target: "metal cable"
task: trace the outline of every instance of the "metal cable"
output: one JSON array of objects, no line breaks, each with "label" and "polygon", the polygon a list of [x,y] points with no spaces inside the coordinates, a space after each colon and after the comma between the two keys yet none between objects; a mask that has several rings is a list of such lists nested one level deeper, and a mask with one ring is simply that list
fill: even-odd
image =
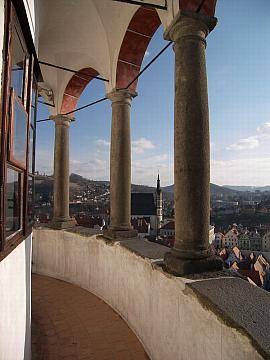
[{"label": "metal cable", "polygon": [[51,67],[62,70],[74,73],[79,76],[82,75],[95,79],[100,80],[105,82],[109,82],[109,80],[107,79],[101,78],[103,77],[91,75],[80,71],[81,70],[75,70],[64,67],[49,63],[42,61],[39,60],[38,63],[46,66]]},{"label": "metal cable", "polygon": [[150,3],[145,3],[140,1],[132,0],[113,0],[111,1],[126,3],[126,4],[135,5],[140,5],[146,7],[159,9],[163,10],[167,10],[167,0],[165,0],[165,5],[162,5]]},{"label": "metal cable", "polygon": [[[66,116],[70,114],[81,110],[96,104],[102,102],[106,100],[109,100],[105,97],[103,98],[102,98],[93,102],[76,109],[60,115]],[[46,118],[48,119],[37,120],[37,122],[42,122],[51,120],[50,118]]]},{"label": "metal cable", "polygon": [[[129,88],[148,68],[158,59],[173,42],[174,41],[170,41],[149,63],[145,66],[131,82],[124,88],[125,90]],[[71,111],[61,115],[63,115],[65,116],[78,111],[82,110],[86,108],[104,101],[109,99],[106,97],[100,99],[85,105],[72,111]],[[37,120],[37,122],[43,122],[51,120],[50,118],[46,118],[48,119]]]},{"label": "metal cable", "polygon": [[150,62],[138,73],[138,75],[124,88],[127,89],[143,74],[161,55],[173,42],[174,41],[170,41]]}]

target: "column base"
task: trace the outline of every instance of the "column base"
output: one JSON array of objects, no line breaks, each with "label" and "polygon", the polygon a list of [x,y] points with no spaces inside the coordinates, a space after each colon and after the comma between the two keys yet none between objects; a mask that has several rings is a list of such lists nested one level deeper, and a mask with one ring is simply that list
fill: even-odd
[{"label": "column base", "polygon": [[113,240],[123,240],[133,238],[137,238],[138,234],[137,230],[132,229],[126,230],[119,230],[105,229],[107,230],[103,230],[103,236],[108,239]]},{"label": "column base", "polygon": [[164,261],[167,268],[172,274],[180,276],[205,272],[221,271],[223,268],[223,263],[222,259],[217,256],[213,255],[204,258],[198,259],[185,259],[178,257],[170,252],[167,252],[164,257]]},{"label": "column base", "polygon": [[77,224],[76,220],[71,218],[67,220],[55,220],[53,219],[48,225],[50,228],[62,230],[60,229],[69,229],[75,227]]}]

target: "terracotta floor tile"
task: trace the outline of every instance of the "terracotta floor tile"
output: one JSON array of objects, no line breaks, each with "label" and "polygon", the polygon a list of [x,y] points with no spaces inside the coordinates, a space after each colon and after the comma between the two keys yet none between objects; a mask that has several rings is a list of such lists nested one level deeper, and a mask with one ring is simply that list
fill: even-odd
[{"label": "terracotta floor tile", "polygon": [[118,352],[117,352],[115,356],[115,360],[134,360],[130,351],[126,350]]},{"label": "terracotta floor tile", "polygon": [[33,274],[32,283],[32,360],[135,360],[143,360],[148,359],[144,354],[144,349],[134,334],[120,316],[101,300],[94,295],[80,288],[65,282],[44,276]]}]

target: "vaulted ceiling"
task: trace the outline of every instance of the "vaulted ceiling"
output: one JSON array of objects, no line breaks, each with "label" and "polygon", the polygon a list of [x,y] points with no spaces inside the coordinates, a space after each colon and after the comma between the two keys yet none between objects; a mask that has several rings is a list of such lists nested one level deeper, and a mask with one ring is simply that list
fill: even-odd
[{"label": "vaulted ceiling", "polygon": [[[152,0],[147,2],[163,5],[167,2],[167,10],[156,9],[110,0],[37,0],[36,13],[36,22],[39,33],[38,40],[38,56],[40,60],[60,66],[80,71],[84,70],[91,74],[99,75],[109,81],[105,83],[105,91],[109,92],[113,88],[125,87],[139,71],[144,54],[151,39],[160,24],[165,28],[169,25],[179,10],[179,4],[192,10],[198,7],[202,0]],[[86,78],[61,70],[41,65],[45,84],[54,91],[55,108],[54,113],[66,111],[76,107],[77,100],[87,83]],[[214,7],[216,0],[206,0],[202,12],[210,13]],[[133,83],[133,91],[137,84]]]}]

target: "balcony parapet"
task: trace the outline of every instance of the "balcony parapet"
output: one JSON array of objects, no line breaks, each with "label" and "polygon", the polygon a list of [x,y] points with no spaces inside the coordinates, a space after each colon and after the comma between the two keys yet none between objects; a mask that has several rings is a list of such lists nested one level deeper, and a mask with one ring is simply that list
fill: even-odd
[{"label": "balcony parapet", "polygon": [[80,227],[60,231],[42,227],[34,229],[33,240],[33,272],[54,277],[77,285],[95,294],[109,304],[127,323],[140,340],[151,359],[158,360],[165,359],[169,360],[182,359],[233,359],[236,353],[238,360],[270,359],[270,333],[268,329],[270,321],[270,294],[238,278],[229,276],[224,272],[197,275],[186,278],[174,276],[163,271],[163,258],[168,248],[161,245],[142,240],[130,240],[110,241],[99,235],[94,235],[91,230]]}]

